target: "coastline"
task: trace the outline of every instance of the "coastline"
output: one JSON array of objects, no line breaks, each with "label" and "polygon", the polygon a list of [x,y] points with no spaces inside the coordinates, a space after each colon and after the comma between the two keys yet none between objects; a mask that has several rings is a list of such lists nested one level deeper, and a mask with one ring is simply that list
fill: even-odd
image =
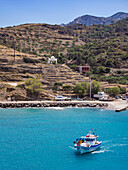
[{"label": "coastline", "polygon": [[109,101],[85,101],[74,100],[70,101],[0,101],[0,108],[20,108],[37,107],[87,107],[102,108],[118,111],[126,110],[128,108],[128,104],[126,100]]}]

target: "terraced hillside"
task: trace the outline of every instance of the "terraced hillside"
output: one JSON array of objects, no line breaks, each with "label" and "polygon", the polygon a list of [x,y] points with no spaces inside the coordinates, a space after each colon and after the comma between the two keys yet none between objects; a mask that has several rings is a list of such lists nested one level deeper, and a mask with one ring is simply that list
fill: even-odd
[{"label": "terraced hillside", "polygon": [[70,33],[66,31],[65,32],[64,34],[61,34],[61,30],[64,29],[64,28],[57,25],[39,24],[23,24],[25,25],[21,25],[12,27],[0,28],[0,44],[5,45],[9,47],[15,48],[19,51],[26,53],[29,53],[42,56],[45,54],[48,55],[48,54],[52,54],[56,52],[59,53],[63,53],[65,54],[68,48],[75,44],[76,45],[80,45],[84,43],[81,40],[78,42],[76,37],[70,35]]},{"label": "terraced hillside", "polygon": [[[28,98],[27,97],[26,91],[24,88],[20,88],[19,85],[24,84],[25,80],[29,78],[38,78],[42,84],[42,86],[44,90],[43,94],[46,94],[42,97],[45,98],[47,95],[47,99],[48,98],[57,94],[53,91],[54,83],[56,82],[60,82],[64,85],[68,85],[73,86],[77,83],[79,82],[88,81],[88,78],[85,77],[76,72],[72,71],[69,67],[64,64],[63,65],[59,64],[54,65],[52,64],[43,64],[41,58],[34,55],[31,55],[17,52],[16,50],[15,55],[15,61],[14,58],[14,50],[10,48],[8,48],[4,46],[0,46],[0,75],[0,80],[1,82],[0,87],[0,92],[2,99],[2,100],[8,96],[18,95],[18,100],[22,99],[23,100],[30,99]],[[63,95],[66,92],[62,91]],[[11,84],[14,87],[10,87]],[[12,84],[17,84],[15,85]]]},{"label": "terraced hillside", "polygon": [[[95,25],[87,27],[84,25],[72,25],[66,27],[62,27],[57,25],[39,24],[26,24],[12,27],[0,28],[0,78],[1,82],[0,91],[3,100],[7,95],[20,94],[23,101],[27,96],[25,88],[21,88],[16,86],[14,89],[12,87],[8,87],[9,83],[15,83],[18,85],[24,84],[25,80],[29,78],[38,78],[42,83],[42,87],[44,90],[43,94],[43,98],[48,98],[54,95],[58,92],[54,90],[54,84],[59,82],[63,84],[63,86],[73,86],[79,82],[88,81],[85,77],[69,68],[75,68],[79,65],[85,65],[87,64],[91,66],[91,70],[92,78],[98,81],[104,82],[105,81],[112,84],[116,83],[115,86],[119,84],[125,85],[127,89],[128,81],[128,18],[127,18],[114,24],[108,25]],[[56,56],[60,64],[54,65],[50,64],[49,66],[47,63],[48,57],[52,55]],[[60,93],[64,94],[68,93],[62,88],[64,87],[59,87],[59,91]],[[109,84],[100,83],[104,86],[108,86]],[[111,70],[115,70],[114,72]]]}]

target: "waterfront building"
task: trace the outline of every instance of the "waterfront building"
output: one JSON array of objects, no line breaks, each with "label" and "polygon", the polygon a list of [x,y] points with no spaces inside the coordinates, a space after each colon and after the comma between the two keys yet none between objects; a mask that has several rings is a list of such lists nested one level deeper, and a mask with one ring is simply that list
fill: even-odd
[{"label": "waterfront building", "polygon": [[90,66],[78,66],[77,69],[81,74],[83,74],[87,72],[90,72]]}]

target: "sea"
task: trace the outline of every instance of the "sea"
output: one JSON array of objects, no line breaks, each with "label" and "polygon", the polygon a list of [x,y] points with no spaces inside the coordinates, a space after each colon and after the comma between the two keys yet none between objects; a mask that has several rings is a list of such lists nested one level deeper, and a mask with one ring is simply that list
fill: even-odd
[{"label": "sea", "polygon": [[[0,109],[0,170],[68,170],[128,170],[128,110],[120,112],[116,112],[112,110],[108,110],[95,108],[23,108],[19,109]],[[98,136],[98,140],[102,142],[101,148],[93,152],[84,154],[78,154],[73,147],[73,143],[76,138],[86,135],[90,130],[96,131]]]}]

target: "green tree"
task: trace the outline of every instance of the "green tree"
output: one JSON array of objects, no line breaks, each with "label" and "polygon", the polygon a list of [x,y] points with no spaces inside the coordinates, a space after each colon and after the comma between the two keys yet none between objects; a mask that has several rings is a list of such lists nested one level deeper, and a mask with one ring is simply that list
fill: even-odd
[{"label": "green tree", "polygon": [[27,91],[27,95],[30,97],[37,98],[42,91],[43,89],[42,90],[42,85],[40,81],[39,83],[39,80],[35,78],[30,78],[26,80],[25,83],[25,87]]},{"label": "green tree", "polygon": [[[100,92],[101,90],[100,82],[99,82],[95,80],[94,79],[91,83],[91,94],[97,94],[99,90]],[[89,95],[90,92],[90,85],[87,91]]]},{"label": "green tree", "polygon": [[118,86],[120,89],[120,94],[125,94],[127,91],[125,87]]},{"label": "green tree", "polygon": [[87,82],[81,82],[81,86],[85,89],[85,92],[86,94],[89,87],[89,83]]},{"label": "green tree", "polygon": [[115,96],[114,97],[120,93],[120,88],[116,86],[114,87],[112,87],[110,91],[111,95]]},{"label": "green tree", "polygon": [[82,83],[79,83],[75,85],[73,89],[74,93],[81,97],[83,97],[85,92],[85,87],[80,84]]}]

